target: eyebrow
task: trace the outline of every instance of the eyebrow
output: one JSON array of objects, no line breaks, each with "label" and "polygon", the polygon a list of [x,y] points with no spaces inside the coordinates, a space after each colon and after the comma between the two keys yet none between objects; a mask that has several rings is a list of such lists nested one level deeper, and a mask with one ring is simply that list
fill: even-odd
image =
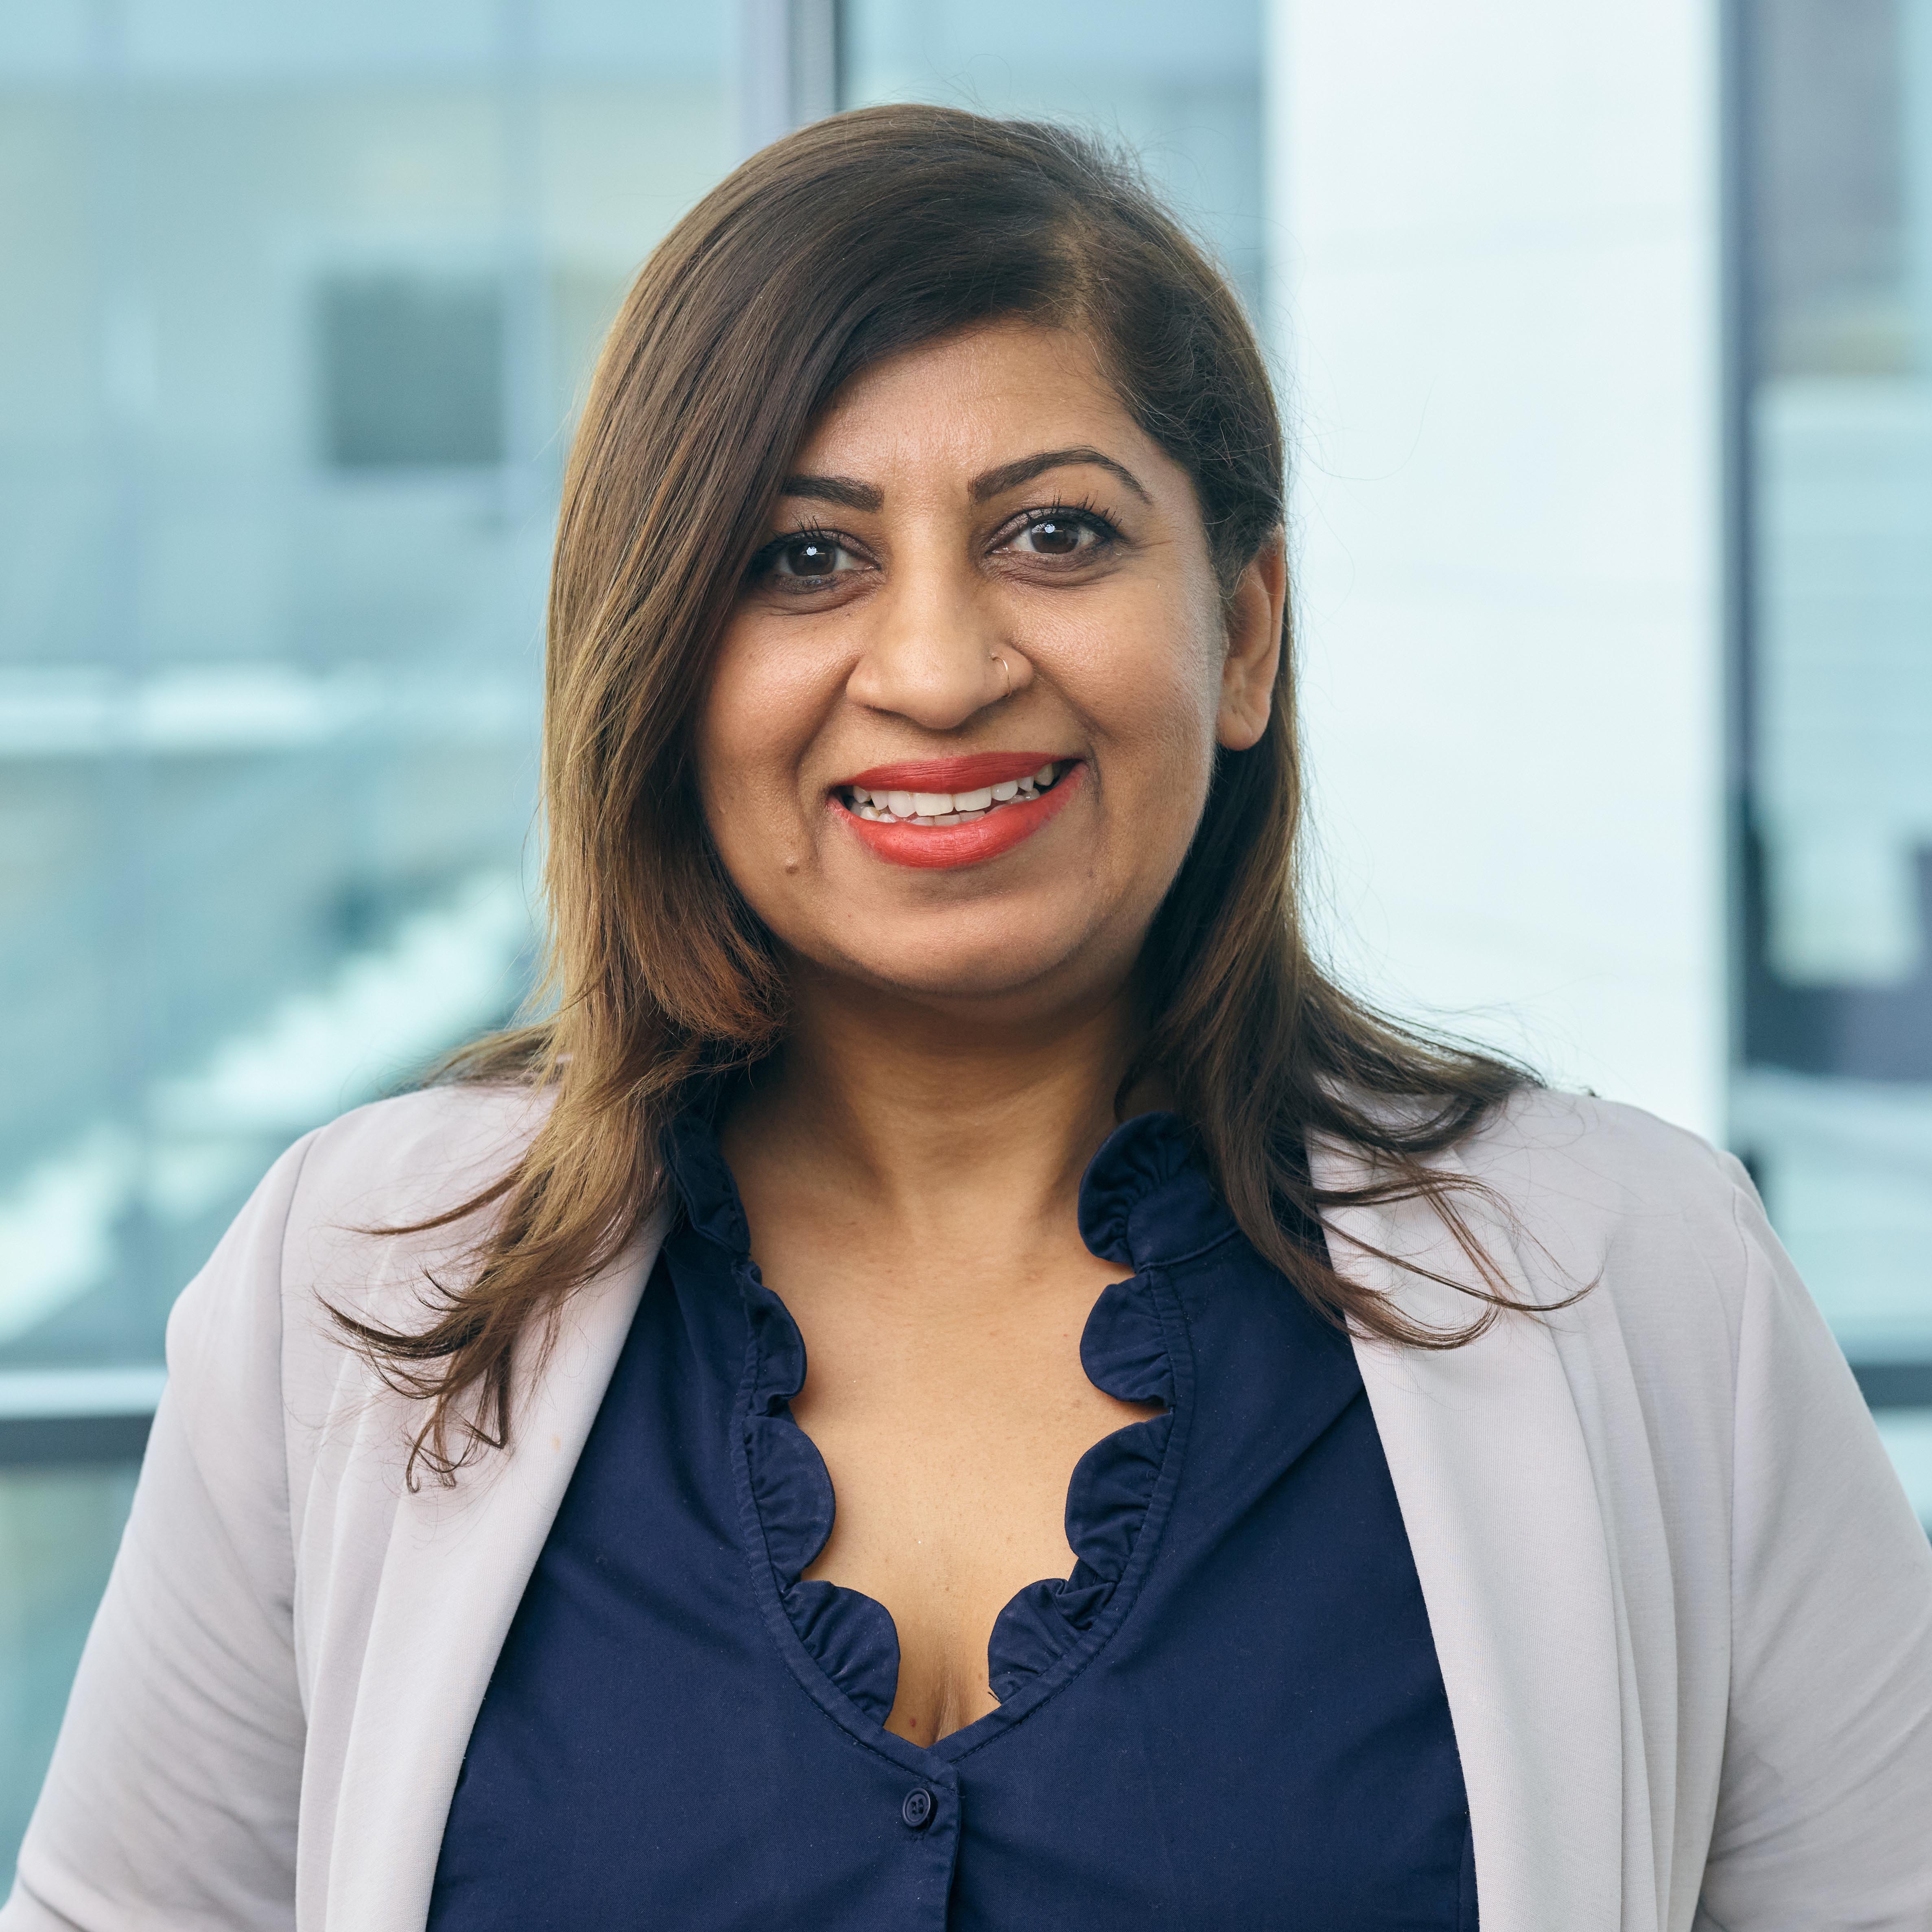
[{"label": "eyebrow", "polygon": [[1152,498],[1136,477],[1123,465],[1090,446],[1078,446],[1035,453],[984,472],[970,485],[974,501],[981,503],[1053,470],[1068,466],[1096,466],[1108,471],[1126,484],[1144,502],[1151,504]]},{"label": "eyebrow", "polygon": [[884,506],[884,492],[878,488],[848,477],[800,474],[786,477],[780,489],[782,496],[821,501],[860,511],[875,513]]},{"label": "eyebrow", "polygon": [[[1035,453],[985,472],[972,482],[970,492],[975,503],[982,503],[1056,468],[1085,466],[1102,468],[1119,478],[1144,502],[1152,503],[1150,495],[1128,468],[1090,446],[1076,446]],[[868,513],[876,513],[884,507],[884,494],[879,487],[847,476],[796,473],[784,478],[780,494],[785,498],[820,501]]]}]

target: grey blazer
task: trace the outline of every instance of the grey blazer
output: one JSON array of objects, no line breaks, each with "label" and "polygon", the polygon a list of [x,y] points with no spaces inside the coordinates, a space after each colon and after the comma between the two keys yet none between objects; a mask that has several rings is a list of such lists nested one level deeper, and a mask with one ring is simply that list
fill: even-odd
[{"label": "grey blazer", "polygon": [[[1481,1228],[1526,1300],[1592,1291],[1560,1316],[1506,1317],[1474,1345],[1442,1354],[1358,1345],[1431,1618],[1467,1781],[1484,1932],[1821,1932],[1831,1927],[1932,1932],[1932,1551],[1894,1480],[1848,1372],[1734,1160],[1635,1110],[1548,1094],[1527,1095],[1444,1164],[1485,1181],[1509,1210]],[[496,1656],[598,1402],[658,1244],[654,1226],[569,1305],[556,1348],[524,1396],[515,1446],[446,1490],[402,1483],[404,1406],[332,1338],[322,1298],[399,1319],[440,1244],[353,1232],[418,1216],[508,1159],[541,1104],[518,1094],[444,1089],[363,1108],[307,1137],[278,1162],[172,1316],[165,1394],[124,1542],[92,1636],[0,1932],[302,1928],[302,1932],[420,1932],[456,1772]],[[1426,1320],[1466,1318],[1466,1298],[1366,1253],[1379,1247],[1463,1281],[1472,1269],[1429,1210],[1411,1204],[1334,1213],[1327,1227],[1335,1258]],[[1350,1160],[1316,1146],[1317,1181],[1346,1184]]]}]

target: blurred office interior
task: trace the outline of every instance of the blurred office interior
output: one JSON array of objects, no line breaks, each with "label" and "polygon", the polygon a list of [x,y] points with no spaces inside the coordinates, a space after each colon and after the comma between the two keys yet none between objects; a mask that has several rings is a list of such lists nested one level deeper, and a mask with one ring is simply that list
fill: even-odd
[{"label": "blurred office interior", "polygon": [[1921,1514],[1932,1519],[1932,0],[1632,0],[1618,9],[1401,0],[1070,0],[1046,10],[1004,0],[422,0],[297,8],[254,0],[40,0],[0,16],[0,946],[8,1071],[0,1089],[0,1861],[10,1866],[132,1490],[171,1301],[280,1149],[517,1009],[533,963],[534,790],[546,551],[575,398],[630,274],[668,226],[746,152],[836,107],[913,97],[1073,120],[1131,145],[1225,262],[1268,334],[1288,401],[1318,917],[1344,970],[1389,1004],[1522,1052],[1558,1079],[1643,1105],[1740,1153],[1852,1360]]}]

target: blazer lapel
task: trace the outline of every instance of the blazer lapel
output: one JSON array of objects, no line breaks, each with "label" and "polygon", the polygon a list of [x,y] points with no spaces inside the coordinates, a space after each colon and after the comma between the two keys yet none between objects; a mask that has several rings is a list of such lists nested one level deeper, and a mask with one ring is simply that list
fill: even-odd
[{"label": "blazer lapel", "polygon": [[[1537,1317],[1504,1316],[1477,1342],[1436,1352],[1358,1340],[1355,1349],[1415,1558],[1458,1743],[1470,1809],[1483,1932],[1615,1932],[1623,1925],[1622,1721],[1610,1553],[1582,1424],[1550,1329]],[[1473,1286],[1480,1277],[1424,1202],[1334,1210],[1324,1216],[1334,1264],[1420,1321],[1439,1327],[1466,1324],[1482,1304],[1364,1252],[1378,1248]],[[1550,1298],[1527,1286],[1505,1226],[1472,1198],[1462,1207],[1478,1239],[1526,1300]],[[1361,1171],[1353,1156],[1318,1143],[1310,1148],[1313,1180],[1322,1189],[1359,1184]]]},{"label": "blazer lapel", "polygon": [[618,1259],[566,1304],[553,1354],[525,1393],[509,1455],[488,1460],[448,1490],[429,1484],[398,1499],[367,1640],[332,1833],[326,1923],[361,1932],[420,1932],[425,1922],[444,1826],[469,1737],[505,1637],[594,1420],[664,1232],[662,1214]]}]

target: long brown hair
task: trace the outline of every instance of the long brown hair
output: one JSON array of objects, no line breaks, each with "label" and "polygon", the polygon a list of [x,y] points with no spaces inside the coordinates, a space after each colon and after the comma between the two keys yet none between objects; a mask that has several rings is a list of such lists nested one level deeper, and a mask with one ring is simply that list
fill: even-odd
[{"label": "long brown hair", "polygon": [[[758,1060],[783,1037],[788,989],[772,944],[727,877],[706,830],[694,777],[692,728],[712,653],[796,448],[840,386],[878,359],[975,323],[1007,316],[1084,332],[1136,421],[1192,478],[1216,569],[1228,588],[1284,523],[1282,435],[1264,364],[1239,303],[1211,262],[1124,162],[1062,128],[894,105],[824,120],[765,148],[684,217],[643,268],[604,348],[566,472],[549,606],[544,773],[554,1019],[482,1041],[454,1058],[446,1078],[548,1086],[554,1100],[522,1157],[491,1187],[422,1228],[488,1214],[466,1265],[429,1286],[426,1324],[394,1328],[336,1318],[394,1386],[429,1403],[411,1460],[446,1480],[476,1454],[508,1439],[519,1345],[541,1355],[564,1300],[615,1256],[663,1196],[662,1131],[707,1083]],[[1298,916],[1296,861],[1301,786],[1289,655],[1285,649],[1269,729],[1251,750],[1220,754],[1202,824],[1148,940],[1143,966],[1154,1019],[1139,1066],[1162,1069],[1246,1235],[1312,1304],[1358,1331],[1424,1348],[1456,1346],[1492,1321],[1508,1292],[1457,1210],[1457,1183],[1429,1166],[1528,1078],[1521,1068],[1395,1024],[1351,998],[1311,958]],[[1471,1323],[1448,1331],[1421,1328],[1289,1231],[1323,1208],[1420,1196],[1441,1213],[1484,1283]],[[1304,1160],[1311,1133],[1366,1156],[1372,1180],[1345,1193],[1314,1190]]]}]

